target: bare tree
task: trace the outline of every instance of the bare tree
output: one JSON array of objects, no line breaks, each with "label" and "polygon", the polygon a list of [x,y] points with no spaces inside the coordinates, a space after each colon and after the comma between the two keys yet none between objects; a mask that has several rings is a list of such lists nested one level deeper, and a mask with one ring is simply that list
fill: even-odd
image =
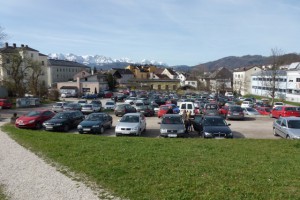
[{"label": "bare tree", "polygon": [[0,46],[4,45],[3,44],[3,41],[7,36],[4,31],[4,30],[0,25]]},{"label": "bare tree", "polygon": [[271,63],[269,67],[261,72],[261,79],[262,89],[267,90],[266,94],[271,97],[272,101],[271,104],[274,105],[274,101],[275,97],[279,95],[281,89],[280,86],[280,82],[282,82],[282,79],[284,79],[280,77],[284,75],[284,71],[280,70],[280,66],[284,65],[285,64],[285,60],[283,56],[282,52],[280,49],[274,48],[275,49],[271,49],[270,63]]},{"label": "bare tree", "polygon": [[44,84],[41,82],[40,77],[44,75],[42,65],[39,61],[35,61],[31,59],[28,59],[28,64],[27,62],[29,74],[26,77],[28,85],[28,88],[31,93],[36,96],[41,96],[41,93],[44,92],[45,88],[44,90],[45,84]]}]

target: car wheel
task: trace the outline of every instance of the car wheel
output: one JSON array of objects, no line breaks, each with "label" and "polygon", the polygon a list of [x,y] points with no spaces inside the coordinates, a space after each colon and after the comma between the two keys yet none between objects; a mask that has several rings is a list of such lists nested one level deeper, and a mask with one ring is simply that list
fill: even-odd
[{"label": "car wheel", "polygon": [[275,130],[275,128],[273,128],[273,134],[274,136],[278,136],[278,135]]},{"label": "car wheel", "polygon": [[290,136],[288,135],[287,134],[286,139],[290,139]]},{"label": "car wheel", "polygon": [[69,127],[70,126],[66,125],[64,127],[64,132],[68,132],[69,131]]},{"label": "car wheel", "polygon": [[38,130],[42,128],[42,124],[39,122],[37,122],[35,126],[35,130],[36,129]]},{"label": "car wheel", "polygon": [[112,127],[112,123],[111,121],[108,127],[108,129],[111,129]]},{"label": "car wheel", "polygon": [[101,126],[99,134],[100,132],[100,134],[104,133],[104,128],[105,127]]}]

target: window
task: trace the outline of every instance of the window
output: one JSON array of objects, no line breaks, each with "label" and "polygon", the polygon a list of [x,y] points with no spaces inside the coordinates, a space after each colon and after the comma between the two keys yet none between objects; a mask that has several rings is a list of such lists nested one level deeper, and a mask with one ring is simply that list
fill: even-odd
[{"label": "window", "polygon": [[300,78],[296,78],[296,82],[300,82]]},{"label": "window", "polygon": [[292,78],[291,80],[290,78],[289,82],[293,82]]},{"label": "window", "polygon": [[31,58],[33,58],[33,53],[31,53]]},{"label": "window", "polygon": [[44,61],[42,61],[42,66],[44,66]]}]

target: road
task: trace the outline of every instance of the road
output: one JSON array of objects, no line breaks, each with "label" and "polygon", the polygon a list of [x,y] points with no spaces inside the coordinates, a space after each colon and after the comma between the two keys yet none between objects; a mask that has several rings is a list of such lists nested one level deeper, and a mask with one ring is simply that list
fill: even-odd
[{"label": "road", "polygon": [[[265,139],[278,139],[279,137],[273,136],[272,129],[272,124],[274,120],[268,117],[262,116],[257,118],[250,117],[246,117],[245,120],[228,120],[227,123],[231,124],[230,127],[232,131],[235,138],[242,138]],[[39,107],[33,108],[4,109],[0,110],[1,118],[4,119],[9,120],[13,113],[17,113],[19,116],[24,114],[32,110],[45,109],[51,109],[52,105],[50,104],[48,105],[43,105]],[[146,122],[147,120],[147,129],[146,133],[142,133],[142,137],[159,137],[159,125],[160,119],[157,117],[147,117]],[[115,126],[120,118],[115,116],[112,111],[110,113],[113,118],[113,128],[109,130],[105,130],[105,132],[101,135],[105,136],[109,136],[114,137],[115,135],[114,130]],[[190,137],[195,138],[200,138],[197,133],[194,131],[190,133]],[[110,99],[101,99],[102,105]],[[78,101],[78,99],[66,99],[66,101]],[[78,133],[75,129],[70,131],[74,133]]]}]

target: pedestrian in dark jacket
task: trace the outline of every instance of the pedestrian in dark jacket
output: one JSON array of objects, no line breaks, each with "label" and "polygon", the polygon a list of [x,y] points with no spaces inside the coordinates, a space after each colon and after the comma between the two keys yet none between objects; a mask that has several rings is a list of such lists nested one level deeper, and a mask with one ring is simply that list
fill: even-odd
[{"label": "pedestrian in dark jacket", "polygon": [[169,108],[166,113],[167,114],[174,114],[172,106],[169,106]]}]

